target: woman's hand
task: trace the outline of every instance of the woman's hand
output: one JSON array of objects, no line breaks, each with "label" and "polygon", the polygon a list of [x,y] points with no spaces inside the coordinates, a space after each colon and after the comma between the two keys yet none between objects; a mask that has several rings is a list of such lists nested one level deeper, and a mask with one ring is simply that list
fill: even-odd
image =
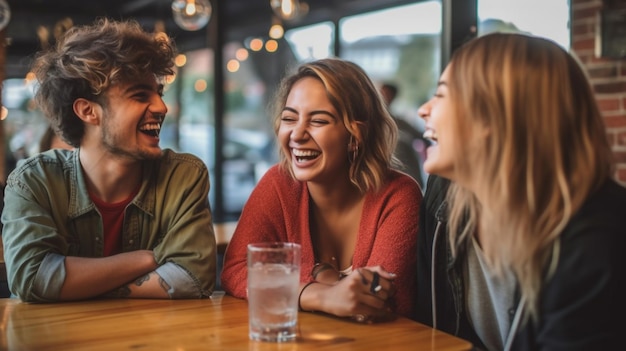
[{"label": "woman's hand", "polygon": [[[342,317],[352,317],[359,322],[363,322],[389,316],[393,311],[393,297],[395,293],[395,288],[393,284],[394,274],[386,271],[379,266],[356,269],[347,276],[340,280],[326,280],[318,284],[314,284],[304,292],[303,303],[304,309],[316,310]],[[308,299],[315,294],[318,298]],[[317,308],[306,308],[307,306]]]}]

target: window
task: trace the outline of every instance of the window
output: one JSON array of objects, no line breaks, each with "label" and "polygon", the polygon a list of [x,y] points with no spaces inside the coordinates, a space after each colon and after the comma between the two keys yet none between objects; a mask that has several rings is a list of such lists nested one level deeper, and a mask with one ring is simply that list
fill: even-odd
[{"label": "window", "polygon": [[423,170],[423,162],[426,157],[427,141],[422,137],[424,121],[417,115],[417,108],[431,97],[435,90],[440,71],[441,41],[441,23],[442,13],[440,1],[426,1],[412,4],[344,18],[340,22],[341,56],[360,65],[368,74],[375,84],[391,83],[398,88],[397,96],[389,106],[399,127],[399,140],[396,155],[404,165],[401,169],[413,176],[425,188],[427,175]]},{"label": "window", "polygon": [[227,67],[224,84],[225,106],[223,157],[223,189],[224,201],[223,208],[227,220],[236,220],[249,196],[259,180],[277,159],[272,124],[267,105],[273,94],[273,88],[278,84],[285,66],[290,65],[294,58],[285,42],[276,40],[277,47],[270,47],[267,38],[253,38],[262,43],[254,51],[250,46],[250,41],[245,43],[229,42],[224,49],[224,60]]},{"label": "window", "polygon": [[391,108],[396,116],[401,116],[410,123],[418,127],[422,123],[416,112],[418,107],[433,94],[440,71],[441,1],[427,1],[344,18],[340,22],[341,56],[360,65],[376,84],[392,80],[399,88],[398,96]]},{"label": "window", "polygon": [[515,0],[478,0],[477,7],[479,26],[479,36],[495,31],[516,32],[523,32],[551,39],[569,50],[570,42],[569,15],[569,0],[527,0],[523,1]]},{"label": "window", "polygon": [[39,141],[43,135],[47,127],[48,123],[40,110],[36,108],[33,100],[35,88],[34,81],[22,79],[6,79],[3,84],[2,95],[3,107],[7,109],[6,119],[2,120],[5,134],[2,139],[5,144],[6,170],[7,176],[15,166],[18,161],[39,152]]},{"label": "window", "polygon": [[333,51],[334,41],[334,26],[330,21],[290,30],[285,33],[285,38],[290,45],[299,63],[300,62],[309,61],[329,57],[334,55]]}]

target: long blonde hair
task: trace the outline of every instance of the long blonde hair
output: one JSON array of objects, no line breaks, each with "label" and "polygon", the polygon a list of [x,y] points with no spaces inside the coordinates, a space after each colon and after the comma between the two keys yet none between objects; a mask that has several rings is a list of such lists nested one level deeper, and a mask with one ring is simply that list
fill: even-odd
[{"label": "long blonde hair", "polygon": [[[447,195],[450,205],[450,232],[453,251],[466,236],[479,232],[484,240],[488,240],[491,250],[485,252],[488,261],[498,270],[508,266],[516,276],[530,317],[537,317],[537,303],[542,283],[546,276],[546,266],[559,235],[586,198],[610,176],[612,171],[612,156],[603,121],[587,78],[575,59],[555,43],[545,39],[518,34],[497,33],[474,39],[458,50],[451,60],[449,90],[458,122],[454,127],[460,137],[456,145],[455,175],[463,175],[468,187],[452,185]],[[470,138],[473,133],[487,134],[485,138]]]}]

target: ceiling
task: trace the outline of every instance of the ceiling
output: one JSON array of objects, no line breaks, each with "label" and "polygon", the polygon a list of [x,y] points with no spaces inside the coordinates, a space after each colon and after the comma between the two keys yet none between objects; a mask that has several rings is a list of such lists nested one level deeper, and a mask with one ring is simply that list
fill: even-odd
[{"label": "ceiling", "polygon": [[[6,78],[25,76],[33,56],[42,46],[37,34],[38,28],[43,26],[53,33],[56,24],[69,17],[74,25],[91,23],[96,18],[104,16],[115,19],[135,19],[146,29],[153,30],[158,20],[165,25],[165,31],[174,37],[180,51],[208,47],[211,36],[208,28],[220,28],[224,40],[241,40],[252,35],[266,35],[272,19],[272,12],[268,0],[211,0],[213,7],[212,22],[219,14],[218,26],[209,24],[206,28],[193,32],[188,32],[179,28],[172,19],[171,10],[172,0],[7,0],[11,9],[11,19],[5,31],[7,45],[5,73]],[[348,15],[419,1],[420,0],[307,0],[309,11],[306,17],[296,23],[285,23],[285,28],[328,20],[332,20]]]}]

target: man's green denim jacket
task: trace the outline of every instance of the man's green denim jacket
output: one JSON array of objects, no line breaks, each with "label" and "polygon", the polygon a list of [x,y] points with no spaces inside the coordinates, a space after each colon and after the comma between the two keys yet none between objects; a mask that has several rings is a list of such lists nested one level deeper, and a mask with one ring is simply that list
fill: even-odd
[{"label": "man's green denim jacket", "polygon": [[[8,177],[5,192],[5,206],[2,215],[4,226],[2,235],[9,286],[11,293],[24,301],[44,302],[57,300],[66,275],[64,260],[66,256],[103,257],[103,229],[101,216],[89,195],[79,159],[79,149],[71,150],[51,150],[34,156],[22,162]],[[161,159],[143,161],[143,181],[137,195],[126,208],[122,236],[122,252],[144,249],[152,250],[159,267],[156,272],[171,288],[168,292],[171,298],[207,298],[214,288],[216,276],[216,245],[208,199],[209,177],[205,164],[193,155],[164,150]]]}]

